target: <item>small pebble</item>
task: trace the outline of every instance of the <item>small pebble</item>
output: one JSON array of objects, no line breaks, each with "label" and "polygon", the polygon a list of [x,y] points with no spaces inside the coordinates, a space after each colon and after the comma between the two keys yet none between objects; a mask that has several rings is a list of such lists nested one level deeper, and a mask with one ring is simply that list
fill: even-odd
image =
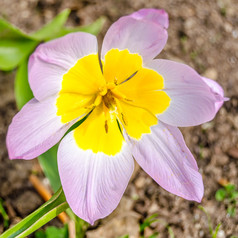
[{"label": "small pebble", "polygon": [[219,230],[217,234],[217,238],[225,238],[225,232],[223,230]]}]

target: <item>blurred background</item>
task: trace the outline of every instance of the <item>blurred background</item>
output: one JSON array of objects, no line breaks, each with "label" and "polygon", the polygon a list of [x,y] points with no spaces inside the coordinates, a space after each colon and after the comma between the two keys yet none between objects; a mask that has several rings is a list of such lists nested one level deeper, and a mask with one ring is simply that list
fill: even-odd
[{"label": "blurred background", "polygon": [[[238,0],[97,0],[0,0],[0,17],[8,21],[28,33],[35,31],[48,22],[60,12],[66,8],[72,9],[66,26],[80,26],[92,23],[101,16],[105,16],[106,21],[98,37],[100,46],[105,33],[110,25],[120,17],[142,8],[163,8],[169,13],[170,25],[168,30],[169,38],[166,47],[158,57],[186,63],[195,69],[202,75],[217,81],[224,88],[225,96],[231,98],[223,106],[214,120],[201,126],[182,129],[187,144],[197,160],[199,167],[204,179],[205,193],[201,204],[204,208],[206,213],[199,208],[197,203],[188,201],[171,194],[160,187],[146,174],[137,165],[131,180],[118,208],[108,217],[98,222],[87,231],[87,238],[100,237],[106,238],[117,237],[129,234],[130,238],[139,237],[139,224],[143,223],[144,219],[153,214],[158,214],[158,220],[145,229],[143,237],[149,237],[156,232],[160,233],[157,237],[184,237],[189,238],[210,237],[207,213],[214,228],[220,223],[220,228],[217,234],[217,238],[238,237],[238,210],[233,214],[229,211],[231,201],[229,197],[220,201],[216,194],[217,190],[222,189],[229,183],[235,185],[238,190],[238,48]],[[6,150],[5,139],[8,126],[17,111],[14,94],[14,83],[15,71],[7,72],[0,72],[0,197],[4,202],[4,206],[10,219],[10,224],[14,224],[33,211],[43,203],[41,196],[36,192],[29,180],[29,174],[38,173],[46,185],[48,180],[44,178],[37,161],[10,161]],[[57,226],[63,226],[57,218],[49,224]],[[0,234],[3,230],[3,219],[0,214]],[[236,202],[232,201],[234,209],[238,209],[238,202],[236,198]]]}]

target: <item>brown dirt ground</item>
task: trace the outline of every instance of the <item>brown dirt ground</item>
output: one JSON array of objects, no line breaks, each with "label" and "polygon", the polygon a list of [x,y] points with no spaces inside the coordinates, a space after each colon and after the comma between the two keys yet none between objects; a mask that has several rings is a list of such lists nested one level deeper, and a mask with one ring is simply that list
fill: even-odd
[{"label": "brown dirt ground", "polygon": [[[234,217],[228,217],[226,210],[226,204],[215,201],[215,193],[220,187],[218,181],[223,178],[238,186],[238,69],[237,65],[238,57],[238,0],[232,0],[132,0],[48,0],[0,0],[0,15],[27,32],[34,31],[49,21],[58,13],[67,7],[73,10],[67,24],[71,26],[89,24],[104,14],[107,20],[103,31],[99,36],[99,41],[102,42],[102,38],[110,24],[122,16],[144,7],[163,8],[168,12],[170,17],[169,38],[167,45],[159,57],[183,62],[193,67],[201,74],[217,81],[224,87],[226,96],[230,98],[230,102],[226,102],[214,120],[201,126],[183,129],[186,142],[196,158],[204,180],[205,188],[205,194],[201,204],[210,215],[213,225],[222,224],[217,238],[238,236],[238,214]],[[166,225],[171,227],[176,237],[210,237],[207,219],[204,213],[198,209],[198,204],[175,196],[162,189],[146,174],[141,169],[137,168],[122,200],[118,208],[108,217],[96,223],[87,233],[88,238],[98,237],[109,238],[129,234],[131,238],[138,237],[138,223],[150,214],[158,213],[160,220],[152,225],[146,232],[146,238],[155,231],[159,232],[159,237],[170,237]],[[7,128],[12,118],[17,111],[14,99],[14,78],[15,72],[0,72],[0,197],[6,201],[6,208],[10,216],[12,225],[41,205],[43,201],[29,182],[28,177],[32,170],[32,166],[36,166],[37,161],[9,161],[5,145],[5,139]],[[0,218],[0,234],[3,229],[1,216]],[[59,225],[59,221],[55,220],[54,224]]]}]

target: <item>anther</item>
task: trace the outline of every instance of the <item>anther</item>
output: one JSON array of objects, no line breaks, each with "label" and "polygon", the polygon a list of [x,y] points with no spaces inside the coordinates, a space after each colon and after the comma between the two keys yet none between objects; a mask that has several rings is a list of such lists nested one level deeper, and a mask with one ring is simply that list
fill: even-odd
[{"label": "anther", "polygon": [[134,100],[130,99],[127,98],[127,97],[117,90],[116,89],[112,91],[112,92],[114,96],[115,97],[120,100],[130,101],[130,102]]},{"label": "anther", "polygon": [[98,93],[102,96],[106,95],[107,93],[107,87],[103,86],[105,87],[100,88],[99,90],[100,92]]},{"label": "anther", "polygon": [[128,125],[128,122],[123,113],[121,113],[121,116],[123,121],[126,126]]},{"label": "anther", "polygon": [[98,94],[95,100],[94,103],[95,106],[101,105],[100,104],[102,101],[102,97],[99,93],[99,96]]},{"label": "anther", "polygon": [[106,119],[105,123],[104,127],[105,125],[105,130],[107,134],[108,132],[108,124]]}]

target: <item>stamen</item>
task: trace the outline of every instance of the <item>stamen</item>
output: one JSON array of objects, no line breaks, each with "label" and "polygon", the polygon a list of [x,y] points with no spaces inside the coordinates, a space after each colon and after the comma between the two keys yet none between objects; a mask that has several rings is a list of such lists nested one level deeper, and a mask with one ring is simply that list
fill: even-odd
[{"label": "stamen", "polygon": [[121,84],[125,83],[126,82],[136,75],[138,71],[137,71],[134,73],[129,77],[120,83]]},{"label": "stamen", "polygon": [[106,95],[107,93],[107,88],[105,85],[103,88],[102,86],[99,90],[99,94],[102,96]]},{"label": "stamen", "polygon": [[83,107],[85,108],[83,109],[89,109],[90,110],[95,108],[95,106],[96,105],[92,104],[88,106]]},{"label": "stamen", "polygon": [[114,97],[115,97],[120,100],[124,100],[132,102],[133,100],[132,99],[128,99],[127,97],[120,92],[118,92],[115,88],[112,92]]},{"label": "stamen", "polygon": [[108,132],[108,124],[106,119],[105,123],[104,127],[105,125],[105,130],[107,134]]},{"label": "stamen", "polygon": [[104,125],[106,133],[108,133],[109,128],[108,125],[108,120],[110,120],[110,114],[108,109],[105,104],[104,102],[103,105],[103,110],[105,117],[105,125]]},{"label": "stamen", "polygon": [[101,59],[100,54],[98,54],[98,57],[100,68],[103,75],[103,64]]},{"label": "stamen", "polygon": [[86,109],[90,109],[90,110],[95,108],[97,106],[101,104],[102,100],[102,96],[99,94],[98,96],[97,94],[96,100],[95,98],[94,103],[91,104],[91,105],[83,107]]},{"label": "stamen", "polygon": [[95,106],[101,105],[100,104],[102,101],[102,97],[99,93],[99,96],[98,94],[95,100],[94,103]]},{"label": "stamen", "polygon": [[126,126],[128,126],[128,122],[126,118],[122,112],[121,115],[123,121]]},{"label": "stamen", "polygon": [[122,120],[126,126],[128,125],[128,121],[125,116],[122,112],[122,110],[120,105],[121,104],[117,102],[118,101],[114,101],[116,102],[117,109],[118,114],[121,115]]}]

